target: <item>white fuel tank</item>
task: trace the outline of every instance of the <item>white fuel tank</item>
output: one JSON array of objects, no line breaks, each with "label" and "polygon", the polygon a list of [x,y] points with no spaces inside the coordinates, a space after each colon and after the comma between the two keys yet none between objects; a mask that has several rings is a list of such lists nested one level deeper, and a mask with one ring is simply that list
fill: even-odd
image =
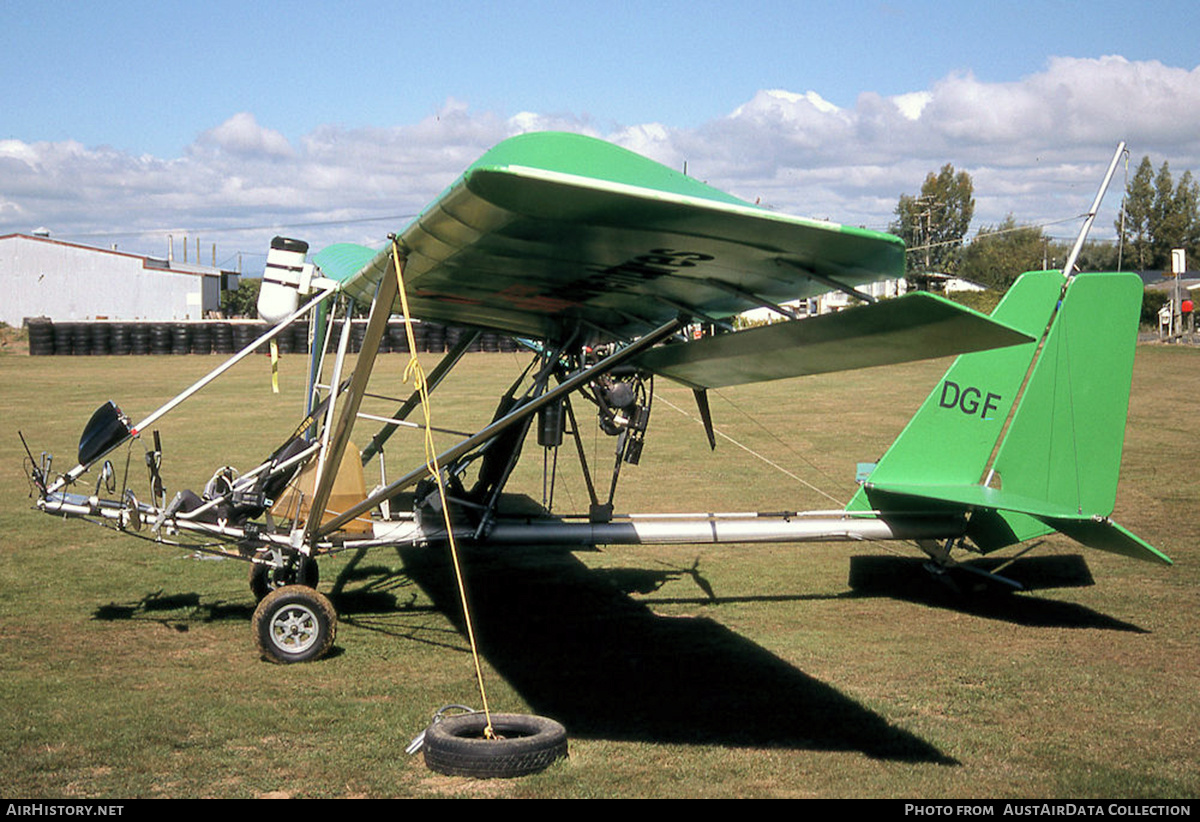
[{"label": "white fuel tank", "polygon": [[312,274],[312,266],[306,264],[305,260],[309,246],[303,241],[277,236],[271,242],[257,304],[259,318],[274,325],[298,309],[301,293],[307,293]]}]

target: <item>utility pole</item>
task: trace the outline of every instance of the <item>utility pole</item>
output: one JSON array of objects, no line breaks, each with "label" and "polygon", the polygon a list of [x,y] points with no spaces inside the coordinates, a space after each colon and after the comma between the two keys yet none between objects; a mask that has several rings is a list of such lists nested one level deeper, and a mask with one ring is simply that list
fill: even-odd
[{"label": "utility pole", "polygon": [[1186,249],[1172,249],[1171,254],[1172,271],[1174,275],[1174,284],[1171,303],[1172,314],[1171,323],[1171,335],[1173,339],[1177,339],[1181,341],[1184,333],[1184,299],[1180,281],[1180,276],[1186,272]]},{"label": "utility pole", "polygon": [[928,273],[931,265],[932,225],[933,207],[936,203],[936,199],[931,195],[926,195],[917,198],[914,203],[927,209],[914,215],[917,221],[917,228],[920,229],[920,219],[925,217],[926,223],[924,242],[924,264],[925,272]]}]

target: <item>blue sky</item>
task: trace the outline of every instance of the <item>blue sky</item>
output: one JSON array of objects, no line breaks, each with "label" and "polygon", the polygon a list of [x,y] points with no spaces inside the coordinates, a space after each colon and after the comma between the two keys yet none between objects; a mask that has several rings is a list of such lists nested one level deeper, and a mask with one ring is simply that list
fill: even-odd
[{"label": "blue sky", "polygon": [[[1118,139],[1180,171],[1200,168],[1200,115],[1197,64],[1200,2],[1115,3],[805,2],[515,2],[37,3],[0,0],[0,234],[45,225],[61,236],[155,245],[162,230],[205,230],[228,247],[249,250],[260,238],[246,227],[406,214],[419,208],[493,140],[527,128],[555,127],[591,132],[672,164],[682,161],[720,187],[803,214],[883,227],[899,194],[918,190],[925,173],[949,161],[975,175],[981,223],[997,222],[1010,211],[1023,220],[1053,219],[1064,212],[1034,197],[1056,183],[1085,208]],[[917,105],[929,134],[878,116],[880,100]],[[366,229],[318,230],[319,239],[369,239]],[[1063,130],[1055,127],[1053,98],[1063,93]]]}]

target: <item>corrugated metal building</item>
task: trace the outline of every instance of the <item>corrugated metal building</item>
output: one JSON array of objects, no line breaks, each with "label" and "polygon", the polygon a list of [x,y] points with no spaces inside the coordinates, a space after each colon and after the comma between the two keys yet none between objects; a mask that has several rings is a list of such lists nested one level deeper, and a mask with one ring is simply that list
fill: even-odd
[{"label": "corrugated metal building", "polygon": [[54,240],[43,236],[13,234],[0,236],[0,321],[19,327],[27,317],[46,317],[54,321],[89,320],[100,319],[162,321],[203,319],[206,312],[219,310],[222,287],[237,288],[237,274],[210,267],[152,258]]}]

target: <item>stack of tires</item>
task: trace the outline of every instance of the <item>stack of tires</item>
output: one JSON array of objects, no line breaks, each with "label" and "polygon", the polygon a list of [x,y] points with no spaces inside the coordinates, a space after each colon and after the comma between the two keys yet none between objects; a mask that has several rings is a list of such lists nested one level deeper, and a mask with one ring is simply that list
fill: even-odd
[{"label": "stack of tires", "polygon": [[233,347],[235,351],[240,351],[252,342],[259,335],[257,329],[257,324],[253,323],[240,322],[232,324],[232,335]]},{"label": "stack of tires", "polygon": [[109,326],[105,323],[98,322],[88,325],[89,347],[88,353],[92,355],[102,356],[110,353],[109,346]]},{"label": "stack of tires", "polygon": [[303,321],[299,321],[292,327],[292,348],[295,353],[304,354],[309,353],[309,324]]},{"label": "stack of tires", "polygon": [[75,328],[73,323],[53,323],[55,344],[54,354],[62,356],[64,355],[68,356],[73,354],[74,350],[74,340]]},{"label": "stack of tires", "polygon": [[446,331],[445,327],[434,323],[425,323],[426,333],[425,346],[423,350],[433,353],[441,353],[445,351],[446,347]]},{"label": "stack of tires", "polygon": [[[31,355],[104,355],[231,354],[242,349],[268,330],[266,323],[249,321],[211,321],[162,323],[140,322],[54,322],[43,317],[27,320]],[[464,329],[430,322],[413,322],[412,327],[415,348],[420,352],[441,353],[450,349],[461,339]],[[309,323],[300,322],[276,336],[280,354],[307,354],[309,350]],[[379,353],[407,352],[409,347],[405,321],[390,321],[380,342]],[[492,332],[477,335],[469,350],[475,352],[514,352],[519,347],[513,338]],[[357,354],[361,349],[367,324],[365,320],[351,320],[350,351]],[[336,352],[344,319],[330,325],[327,342],[327,352]],[[269,344],[263,344],[257,349],[261,354],[269,351]]]},{"label": "stack of tires", "polygon": [[55,351],[55,340],[53,324],[47,318],[36,318],[27,322],[30,355],[35,356],[53,355]]},{"label": "stack of tires", "polygon": [[418,352],[427,351],[427,347],[428,325],[424,323],[414,323],[412,327],[414,339],[414,343]]},{"label": "stack of tires", "polygon": [[187,353],[193,354],[204,355],[211,353],[212,349],[212,340],[211,329],[205,324],[197,324],[192,326],[185,326],[189,333]]},{"label": "stack of tires", "polygon": [[232,328],[228,322],[220,321],[213,324],[212,332],[213,352],[219,354],[230,354],[235,352]]},{"label": "stack of tires", "polygon": [[169,325],[155,324],[150,327],[150,353],[153,355],[165,355],[171,353],[171,330]]},{"label": "stack of tires", "polygon": [[129,325],[130,354],[140,356],[151,354],[151,338],[152,328],[150,324],[146,323],[135,323]]},{"label": "stack of tires", "polygon": [[123,323],[113,323],[109,329],[109,336],[108,340],[110,353],[114,355],[129,355],[131,352],[131,343],[128,325]]},{"label": "stack of tires", "polygon": [[394,322],[389,324],[388,331],[388,336],[390,344],[390,350],[399,353],[407,353],[409,349],[407,335],[406,324],[402,322]]},{"label": "stack of tires", "polygon": [[175,323],[170,326],[170,337],[171,343],[170,350],[173,355],[185,355],[190,353],[190,330],[187,324],[183,323]]}]

